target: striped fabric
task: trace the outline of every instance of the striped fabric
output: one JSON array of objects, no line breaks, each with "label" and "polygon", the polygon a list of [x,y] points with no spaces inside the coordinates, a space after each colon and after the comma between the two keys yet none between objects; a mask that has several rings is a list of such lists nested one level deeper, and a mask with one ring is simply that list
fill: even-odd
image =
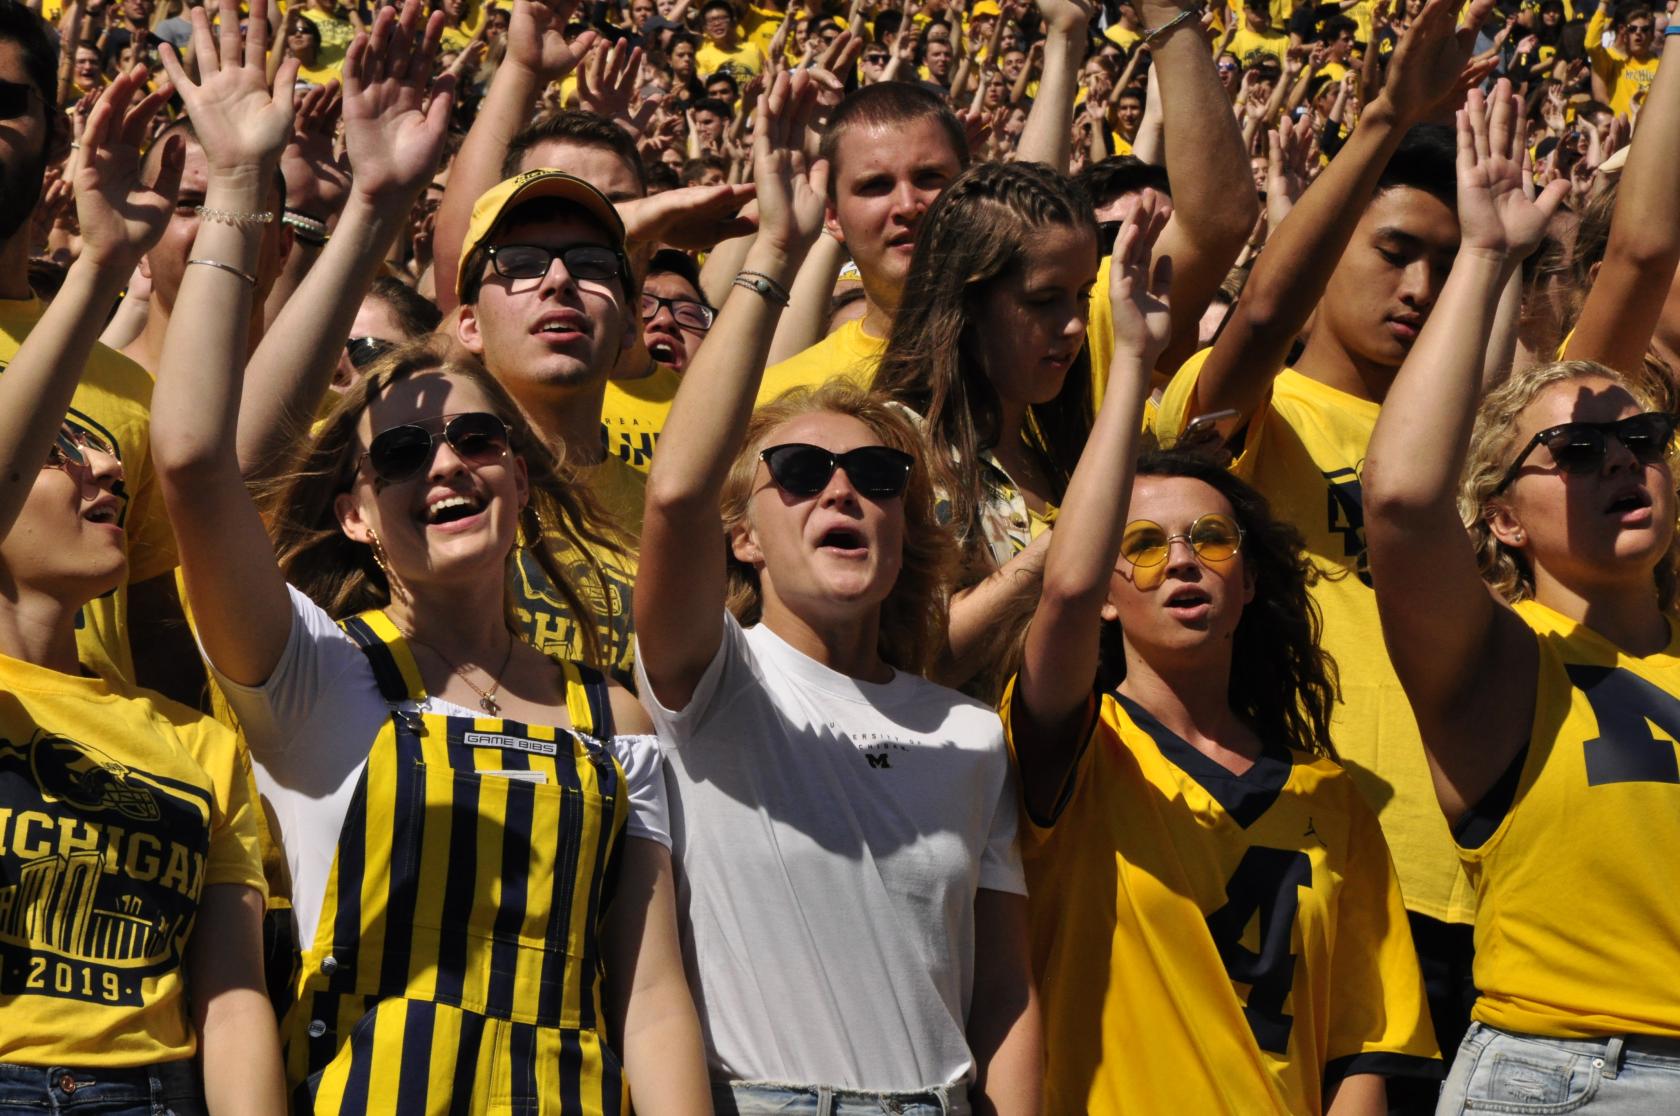
[{"label": "striped fabric", "polygon": [[380,612],[370,612],[342,624],[369,657],[393,715],[373,747],[344,822],[315,940],[304,955],[297,995],[284,1027],[295,1110],[322,1113],[429,1113],[613,1114],[629,1110],[622,1075],[602,1035],[599,929],[629,808],[620,765],[589,733],[611,728],[601,677],[566,666],[567,701],[577,732],[492,718],[444,717],[401,710],[396,703],[425,696],[414,660],[393,624]]}]

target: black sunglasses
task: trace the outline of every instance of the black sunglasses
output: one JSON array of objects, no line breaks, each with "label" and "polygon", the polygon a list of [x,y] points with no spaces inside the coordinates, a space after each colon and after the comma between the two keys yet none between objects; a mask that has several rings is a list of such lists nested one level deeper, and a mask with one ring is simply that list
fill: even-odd
[{"label": "black sunglasses", "polygon": [[679,326],[702,332],[709,330],[715,319],[715,311],[710,307],[693,299],[669,298],[645,292],[641,295],[641,312],[643,321],[649,321],[657,315],[661,306],[668,308]]},{"label": "black sunglasses", "polygon": [[391,427],[376,434],[364,455],[377,478],[387,483],[400,483],[417,475],[431,463],[437,441],[441,438],[465,465],[475,467],[492,464],[504,458],[511,447],[507,425],[496,415],[480,412],[468,412]]},{"label": "black sunglasses", "polygon": [[838,454],[818,446],[801,443],[790,443],[766,448],[760,455],[776,485],[795,497],[810,498],[822,492],[838,469],[844,470],[851,484],[860,494],[873,500],[882,500],[903,495],[914,459],[907,453],[885,446],[865,446]]},{"label": "black sunglasses", "polygon": [[555,257],[560,258],[572,279],[599,282],[627,276],[630,268],[619,253],[610,247],[596,244],[578,244],[559,249],[538,245],[506,244],[491,247],[487,251],[496,273],[505,278],[514,279],[541,278],[547,274]]},{"label": "black sunglasses", "polygon": [[34,86],[26,83],[0,79],[0,119],[13,119],[26,115],[30,106],[30,98],[35,92]]},{"label": "black sunglasses", "polygon": [[1523,465],[1536,448],[1545,445],[1559,470],[1572,475],[1588,474],[1601,469],[1607,455],[1609,437],[1615,437],[1642,466],[1662,462],[1669,451],[1680,416],[1663,412],[1648,412],[1612,422],[1571,422],[1544,429],[1533,436],[1505,473],[1493,494],[1499,494],[1514,481]]},{"label": "black sunglasses", "polygon": [[363,369],[381,356],[396,347],[395,342],[368,336],[350,338],[346,345],[346,355],[354,368]]}]

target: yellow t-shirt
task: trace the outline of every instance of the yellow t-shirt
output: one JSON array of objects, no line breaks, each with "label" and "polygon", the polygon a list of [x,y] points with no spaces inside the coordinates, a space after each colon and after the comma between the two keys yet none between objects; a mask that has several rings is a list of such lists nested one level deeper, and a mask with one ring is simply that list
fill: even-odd
[{"label": "yellow t-shirt", "polygon": [[[1266,0],[1271,16],[1271,25],[1275,28],[1286,28],[1295,10],[1294,0]],[[1239,28],[1243,28],[1244,22],[1243,18],[1248,8],[1248,0],[1232,0]]]},{"label": "yellow t-shirt", "polygon": [[[1270,401],[1248,425],[1243,450],[1232,469],[1268,497],[1275,515],[1299,529],[1316,564],[1339,577],[1321,579],[1311,592],[1323,613],[1322,645],[1338,662],[1342,695],[1333,715],[1332,735],[1343,764],[1377,813],[1396,865],[1407,908],[1439,920],[1464,923],[1474,919],[1475,901],[1437,801],[1418,728],[1384,645],[1366,557],[1360,475],[1380,405],[1345,394],[1286,368],[1275,378]],[[1155,429],[1164,440],[1176,437],[1193,417],[1195,385],[1209,350],[1196,353],[1172,379],[1162,399]]]},{"label": "yellow t-shirt", "polygon": [[[1167,1113],[1317,1116],[1325,1088],[1353,1073],[1439,1077],[1441,1066],[1405,910],[1379,825],[1348,777],[1333,762],[1275,744],[1241,777],[1211,760],[1126,699],[1109,692],[1091,707],[1082,749],[1052,818],[1022,810],[1023,857],[1028,879],[1031,956],[1040,989],[1046,1055],[1045,1112],[1082,1114]],[[1013,683],[1001,709],[1008,734]]]},{"label": "yellow t-shirt", "polygon": [[320,44],[317,54],[317,69],[340,70],[348,48],[354,37],[354,28],[348,19],[326,14],[312,8],[303,8],[302,14],[316,24],[320,34]]},{"label": "yellow t-shirt", "polygon": [[192,1058],[197,1047],[183,982],[183,961],[205,886],[230,883],[263,890],[254,807],[248,792],[248,764],[233,735],[217,723],[157,695],[0,656],[0,913],[0,996],[7,1022],[0,1030],[0,1062],[40,1066],[133,1067]]},{"label": "yellow t-shirt", "polygon": [[1129,52],[1134,45],[1141,40],[1141,32],[1130,30],[1117,23],[1108,26],[1104,31],[1105,38],[1115,43],[1124,50]]},{"label": "yellow t-shirt", "polygon": [[681,379],[680,375],[667,365],[656,364],[653,372],[646,376],[628,380],[609,380],[603,402],[602,425],[608,453],[645,475],[649,469],[655,446]]},{"label": "yellow t-shirt", "polygon": [[[746,42],[757,48],[762,55],[767,57],[772,42],[780,27],[787,17],[786,13],[748,4],[743,14],[741,28]],[[792,38],[790,33],[788,47],[792,47]]]},{"label": "yellow t-shirt", "polygon": [[1680,969],[1680,888],[1675,887],[1672,857],[1680,842],[1680,630],[1671,621],[1671,640],[1662,652],[1641,658],[1625,654],[1602,636],[1535,602],[1524,601],[1515,610],[1534,631],[1539,643],[1538,685],[1531,736],[1509,779],[1490,792],[1455,831],[1481,905],[1475,936],[1476,1020],[1511,1031],[1563,1038],[1594,1038],[1632,1033],[1680,1038],[1680,1001],[1674,979]]},{"label": "yellow t-shirt", "polygon": [[517,614],[524,638],[550,657],[604,667],[624,681],[633,677],[633,592],[647,477],[620,459],[609,455],[599,464],[579,470],[599,505],[617,522],[608,533],[617,546],[593,549],[587,556],[574,551],[560,553],[560,563],[585,601],[590,605],[600,644],[599,663],[589,660],[579,625],[528,550],[516,549],[509,573]]},{"label": "yellow t-shirt", "polygon": [[1265,35],[1254,32],[1246,26],[1240,26],[1233,35],[1227,48],[1241,60],[1246,63],[1250,53],[1259,50],[1272,56],[1279,62],[1280,66],[1284,64],[1290,43],[1288,33],[1274,31],[1272,35]]},{"label": "yellow t-shirt", "polygon": [[863,387],[871,385],[887,345],[886,339],[873,337],[865,332],[860,318],[845,323],[818,343],[770,367],[765,371],[757,398],[758,406],[769,402],[791,388],[817,386],[833,378],[844,377]]},{"label": "yellow t-shirt", "polygon": [[333,80],[341,78],[342,70],[342,60],[334,64],[311,67],[300,66],[297,75],[297,80],[314,85],[324,85]]},{"label": "yellow t-shirt", "polygon": [[764,55],[760,48],[750,41],[743,41],[733,48],[725,50],[708,39],[701,43],[696,52],[696,71],[704,78],[709,77],[728,65],[738,77],[757,75],[763,67]]},{"label": "yellow t-shirt", "polygon": [[1604,51],[1592,52],[1592,65],[1603,81],[1610,95],[1609,106],[1614,114],[1625,115],[1630,113],[1635,103],[1643,101],[1655,77],[1660,57],[1655,55],[1643,61],[1627,57],[1620,57]]},{"label": "yellow t-shirt", "polygon": [[[154,382],[140,366],[101,344],[95,346],[73,397],[67,420],[102,436],[117,450],[125,476],[115,491],[121,502],[129,564],[126,580],[118,589],[83,606],[77,621],[78,651],[81,661],[108,679],[134,681],[134,672],[128,633],[128,586],[166,574],[177,566],[173,534],[150,470],[149,406]],[[0,300],[0,370],[7,366],[45,309],[45,303],[33,298],[24,300]]]}]

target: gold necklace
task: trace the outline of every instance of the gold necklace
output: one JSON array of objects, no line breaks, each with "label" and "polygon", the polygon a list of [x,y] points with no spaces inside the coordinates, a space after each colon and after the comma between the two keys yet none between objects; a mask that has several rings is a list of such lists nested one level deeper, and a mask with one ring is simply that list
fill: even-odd
[{"label": "gold necklace", "polygon": [[405,638],[426,648],[440,659],[478,695],[480,708],[492,716],[500,716],[501,708],[496,699],[501,684],[500,677],[511,660],[511,655],[515,640],[510,632],[507,650],[501,665],[495,673],[486,672],[493,684],[488,691],[481,688],[467,675],[465,668],[457,664],[437,648],[409,632],[404,632],[399,628]]}]

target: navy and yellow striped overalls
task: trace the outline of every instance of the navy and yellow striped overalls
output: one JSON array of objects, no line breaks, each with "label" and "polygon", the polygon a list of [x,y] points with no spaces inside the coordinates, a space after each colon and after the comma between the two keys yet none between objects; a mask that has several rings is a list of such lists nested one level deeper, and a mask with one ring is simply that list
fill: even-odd
[{"label": "navy and yellow striped overalls", "polygon": [[382,612],[372,610],[341,625],[367,655],[392,714],[369,755],[343,824],[314,942],[306,951],[284,1032],[295,1110],[328,1113],[612,1114],[629,1111],[619,1062],[602,1037],[600,929],[628,813],[622,767],[590,734],[612,732],[605,686],[599,675],[566,664],[566,699],[576,732],[491,718],[457,718],[405,711],[400,703],[425,696],[418,669],[400,633]]}]

